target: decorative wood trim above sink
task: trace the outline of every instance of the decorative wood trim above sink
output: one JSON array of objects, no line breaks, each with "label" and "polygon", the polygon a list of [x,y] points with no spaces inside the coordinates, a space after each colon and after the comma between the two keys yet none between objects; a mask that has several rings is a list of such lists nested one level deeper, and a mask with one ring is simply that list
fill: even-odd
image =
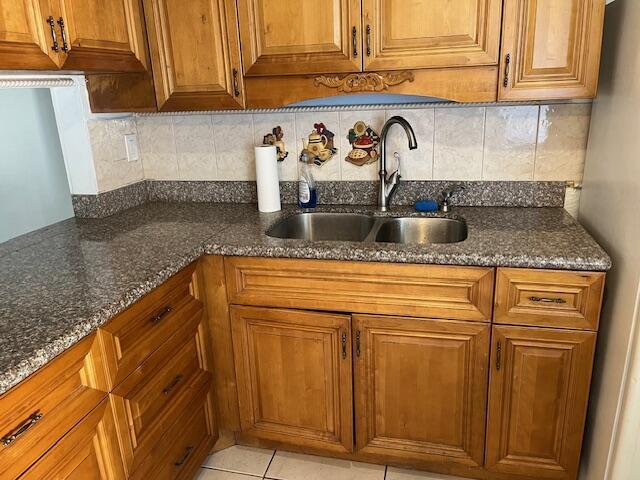
[{"label": "decorative wood trim above sink", "polygon": [[415,77],[412,71],[402,71],[400,72],[387,72],[381,73],[373,72],[349,74],[345,76],[330,76],[322,75],[315,78],[313,83],[317,86],[322,85],[331,88],[335,88],[340,92],[347,93],[370,92],[380,92],[386,90],[391,86],[399,85],[407,81],[413,82]]}]

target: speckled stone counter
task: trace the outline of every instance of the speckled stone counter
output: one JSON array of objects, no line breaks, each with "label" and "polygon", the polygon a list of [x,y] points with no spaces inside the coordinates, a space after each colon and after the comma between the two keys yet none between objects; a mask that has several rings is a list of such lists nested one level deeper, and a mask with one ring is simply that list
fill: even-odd
[{"label": "speckled stone counter", "polygon": [[[0,394],[25,378],[203,254],[212,254],[411,263],[549,268],[604,271],[610,268],[610,258],[576,221],[560,208],[516,208],[460,207],[452,213],[467,220],[469,236],[464,242],[444,245],[407,245],[342,242],[311,242],[270,238],[263,233],[273,223],[298,209],[290,206],[275,214],[259,214],[253,204],[149,203],[103,219],[71,219],[0,245]],[[373,211],[372,207],[326,207],[321,210]],[[405,207],[392,211],[388,215],[415,214]]]}]

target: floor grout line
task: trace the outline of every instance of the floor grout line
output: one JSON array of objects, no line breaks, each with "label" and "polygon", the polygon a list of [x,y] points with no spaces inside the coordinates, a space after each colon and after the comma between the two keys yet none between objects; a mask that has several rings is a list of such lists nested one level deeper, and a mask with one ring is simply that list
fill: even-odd
[{"label": "floor grout line", "polygon": [[267,478],[266,476],[271,465],[274,459],[277,452],[277,449],[274,449],[272,456],[266,468],[262,477],[262,479],[266,479]]},{"label": "floor grout line", "polygon": [[389,466],[385,465],[385,468],[383,480],[387,480],[387,475],[388,467]]}]

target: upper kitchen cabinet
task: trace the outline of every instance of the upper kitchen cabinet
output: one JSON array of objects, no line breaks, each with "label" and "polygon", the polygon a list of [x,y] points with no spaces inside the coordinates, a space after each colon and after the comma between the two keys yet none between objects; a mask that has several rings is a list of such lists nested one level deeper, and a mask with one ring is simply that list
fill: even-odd
[{"label": "upper kitchen cabinet", "polygon": [[244,104],[243,83],[236,6],[234,0],[194,0],[187,2],[176,0],[144,0],[144,5],[158,110],[196,110],[242,108]]},{"label": "upper kitchen cabinet", "polygon": [[115,72],[129,72],[144,71],[146,67],[146,58],[144,48],[145,35],[142,17],[142,8],[139,0],[103,0],[99,2],[92,0],[59,0],[58,2],[50,1],[51,4],[59,5],[59,14],[55,15],[61,36],[60,40],[64,58],[62,68],[68,70]]},{"label": "upper kitchen cabinet", "polygon": [[146,59],[144,49],[144,33],[140,0],[106,0],[100,3],[87,0],[27,0],[15,2],[0,0],[0,69],[39,70],[55,70],[59,69],[83,71],[123,72],[145,71]]},{"label": "upper kitchen cabinet", "polygon": [[57,69],[59,65],[58,53],[60,49],[57,39],[57,35],[55,19],[51,17],[50,23],[41,15],[40,4],[35,0],[0,0],[0,69]]},{"label": "upper kitchen cabinet", "polygon": [[535,100],[594,97],[596,93],[599,69],[605,5],[604,0],[505,0],[502,47],[501,71],[504,75],[499,86],[499,100]]},{"label": "upper kitchen cabinet", "polygon": [[363,0],[365,48],[364,62],[365,70],[409,69],[480,65],[496,65],[498,61],[500,36],[502,0],[458,0],[454,2],[447,0]]},{"label": "upper kitchen cabinet", "polygon": [[243,49],[244,71],[246,76],[328,73],[357,72],[361,70],[361,0],[321,0],[313,2],[306,0],[239,0],[238,5]]}]

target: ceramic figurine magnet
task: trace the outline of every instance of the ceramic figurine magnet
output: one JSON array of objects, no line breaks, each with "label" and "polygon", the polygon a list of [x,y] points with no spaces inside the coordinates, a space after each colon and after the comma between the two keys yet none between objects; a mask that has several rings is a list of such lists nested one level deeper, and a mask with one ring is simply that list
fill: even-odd
[{"label": "ceramic figurine magnet", "polygon": [[352,146],[352,149],[345,159],[347,161],[358,166],[361,166],[375,162],[378,159],[379,155],[376,149],[380,140],[379,135],[370,127],[360,120],[349,131],[347,138]]},{"label": "ceramic figurine magnet", "polygon": [[304,146],[304,148],[317,166],[321,166],[333,157],[337,150],[334,145],[334,133],[328,130],[323,123],[316,123],[314,126],[314,130],[309,134]]},{"label": "ceramic figurine magnet", "polygon": [[277,158],[279,162],[283,161],[288,155],[288,152],[286,151],[285,144],[283,140],[284,134],[283,129],[279,126],[273,128],[271,133],[268,134],[263,137],[263,145],[272,145],[276,146],[277,154]]}]

